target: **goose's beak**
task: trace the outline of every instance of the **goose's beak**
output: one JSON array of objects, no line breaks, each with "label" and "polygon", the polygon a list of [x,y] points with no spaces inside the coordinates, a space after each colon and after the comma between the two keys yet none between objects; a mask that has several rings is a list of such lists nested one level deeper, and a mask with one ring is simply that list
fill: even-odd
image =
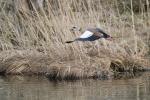
[{"label": "goose's beak", "polygon": [[106,38],[106,40],[113,41],[113,37],[109,36],[111,37]]}]

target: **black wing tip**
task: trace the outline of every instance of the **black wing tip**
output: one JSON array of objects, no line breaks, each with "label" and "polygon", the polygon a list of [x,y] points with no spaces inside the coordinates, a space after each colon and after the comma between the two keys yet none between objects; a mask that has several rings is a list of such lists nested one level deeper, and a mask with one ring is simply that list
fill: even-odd
[{"label": "black wing tip", "polygon": [[67,41],[64,43],[71,43],[75,41],[73,41]]}]

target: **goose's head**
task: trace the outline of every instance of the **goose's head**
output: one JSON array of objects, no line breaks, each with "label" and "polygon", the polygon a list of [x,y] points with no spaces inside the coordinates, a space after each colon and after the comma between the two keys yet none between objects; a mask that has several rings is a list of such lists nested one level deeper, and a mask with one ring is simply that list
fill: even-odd
[{"label": "goose's head", "polygon": [[80,32],[81,30],[81,28],[76,26],[74,26],[69,30],[72,32]]}]

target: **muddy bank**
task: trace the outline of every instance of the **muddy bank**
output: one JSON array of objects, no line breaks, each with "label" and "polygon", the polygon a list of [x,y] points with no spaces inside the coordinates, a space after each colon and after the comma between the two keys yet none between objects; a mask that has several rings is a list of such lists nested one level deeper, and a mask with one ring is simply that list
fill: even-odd
[{"label": "muddy bank", "polygon": [[[130,59],[124,59],[125,61],[117,59],[108,59],[108,57],[98,58],[99,57],[94,57],[82,60],[80,59],[75,59],[69,60],[62,58],[58,59],[56,56],[56,58],[52,58],[49,56],[45,54],[39,52],[35,50],[12,50],[10,51],[4,51],[0,53],[0,74],[3,75],[11,74],[30,75],[36,74],[37,75],[44,75],[51,79],[74,79],[93,78],[107,78],[112,77],[117,75],[117,73],[123,72],[127,72],[144,71],[148,70],[148,63],[141,63],[134,60],[134,62]],[[88,63],[87,61],[88,59]]]}]

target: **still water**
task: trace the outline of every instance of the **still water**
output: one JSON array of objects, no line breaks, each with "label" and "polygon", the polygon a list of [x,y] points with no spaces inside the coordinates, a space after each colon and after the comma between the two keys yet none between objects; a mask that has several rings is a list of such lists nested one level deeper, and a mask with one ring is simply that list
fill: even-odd
[{"label": "still water", "polygon": [[0,76],[0,100],[150,100],[150,73],[143,73],[137,77],[130,77],[126,78],[126,77],[118,79],[102,80],[97,80],[89,79],[85,80],[69,81],[50,81],[46,78],[45,77],[29,76],[24,77],[22,76]]}]

